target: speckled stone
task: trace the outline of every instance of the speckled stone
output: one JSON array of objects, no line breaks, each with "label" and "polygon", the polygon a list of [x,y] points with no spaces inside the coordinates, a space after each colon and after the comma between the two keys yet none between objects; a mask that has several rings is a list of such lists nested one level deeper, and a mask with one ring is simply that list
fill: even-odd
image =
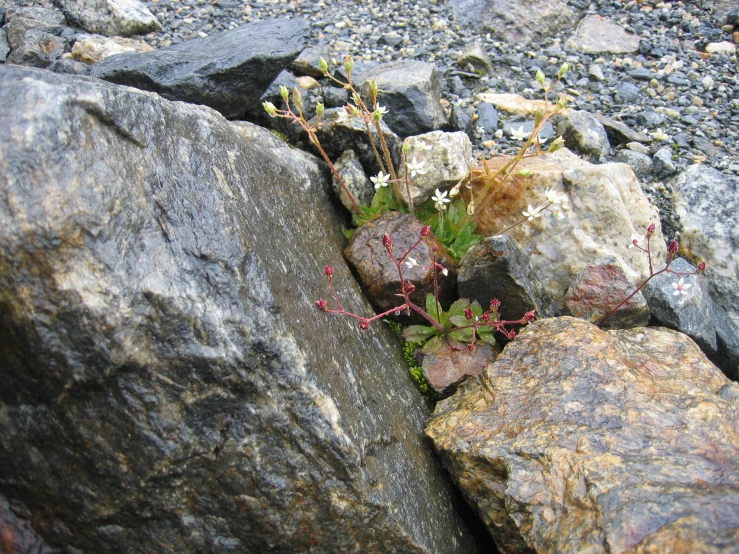
[{"label": "speckled stone", "polygon": [[461,386],[455,395],[439,403],[426,431],[467,500],[482,517],[502,553],[535,552],[539,554],[665,552],[734,552],[739,539],[739,405],[736,401],[738,385],[729,381],[684,334],[660,328],[603,331],[584,321],[566,317],[537,321],[526,328],[485,371],[481,380],[469,380]]}]

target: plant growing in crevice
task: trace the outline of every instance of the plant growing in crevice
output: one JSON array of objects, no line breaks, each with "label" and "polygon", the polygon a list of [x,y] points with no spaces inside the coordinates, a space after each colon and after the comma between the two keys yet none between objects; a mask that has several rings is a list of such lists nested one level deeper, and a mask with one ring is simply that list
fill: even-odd
[{"label": "plant growing in crevice", "polygon": [[443,310],[439,301],[438,273],[447,274],[448,270],[436,261],[436,247],[432,248],[431,268],[433,275],[433,294],[428,294],[423,308],[412,301],[410,296],[415,290],[415,285],[403,277],[403,266],[412,267],[418,263],[410,255],[423,240],[431,236],[431,226],[424,226],[417,241],[399,256],[394,255],[392,238],[387,234],[383,235],[382,244],[396,268],[401,286],[400,296],[403,302],[388,310],[370,317],[366,317],[345,310],[336,292],[333,282],[333,268],[326,265],[325,272],[336,308],[329,308],[327,300],[321,299],[315,302],[320,309],[328,313],[346,316],[357,319],[362,330],[367,330],[372,322],[392,314],[399,316],[403,311],[407,316],[414,312],[427,321],[429,325],[413,325],[407,328],[403,335],[406,341],[424,343],[423,349],[424,353],[436,351],[446,344],[453,348],[473,350],[477,341],[494,343],[494,333],[500,333],[508,339],[514,339],[517,333],[509,326],[526,324],[535,318],[534,311],[528,312],[519,320],[501,320],[499,314],[500,301],[493,299],[488,310],[484,311],[478,303],[463,299],[457,300],[447,312]]},{"label": "plant growing in crevice", "polygon": [[[673,283],[674,295],[687,295],[692,285],[684,283],[684,277],[702,274],[706,268],[706,262],[700,262],[697,266],[696,270],[691,272],[679,272],[669,268],[675,259],[679,249],[679,244],[677,240],[673,238],[668,245],[668,252],[666,266],[659,270],[655,270],[652,257],[651,244],[651,238],[656,229],[656,225],[653,223],[648,226],[644,237],[632,235],[629,248],[635,248],[645,253],[648,258],[649,270],[650,276],[643,281],[627,296],[617,305],[597,321],[597,325],[601,326],[606,322],[620,309],[625,305],[637,294],[655,277],[663,273],[669,273],[676,276],[679,279]],[[643,242],[645,246],[640,246],[639,242]]]}]

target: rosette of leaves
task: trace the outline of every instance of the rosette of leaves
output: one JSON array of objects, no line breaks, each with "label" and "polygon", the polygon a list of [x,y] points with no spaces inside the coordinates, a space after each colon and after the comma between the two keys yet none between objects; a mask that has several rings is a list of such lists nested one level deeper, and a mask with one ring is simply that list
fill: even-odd
[{"label": "rosette of leaves", "polygon": [[421,207],[416,214],[423,223],[431,225],[434,235],[444,246],[451,255],[458,261],[466,254],[468,250],[480,242],[483,237],[475,233],[476,223],[472,221],[464,221],[467,209],[461,195],[450,204],[443,217],[439,217],[439,214],[432,202],[428,202]]},{"label": "rosette of leaves", "polygon": [[[482,319],[483,311],[481,305],[476,301],[471,302],[467,299],[460,299],[454,302],[447,311],[441,309],[433,294],[429,293],[426,298],[426,312],[441,326],[412,325],[406,328],[403,334],[404,340],[408,342],[423,343],[422,352],[426,354],[437,351],[446,345],[450,346],[455,349],[461,350],[473,342],[473,338],[494,345],[495,341],[494,334],[495,330],[493,326],[486,325]],[[465,314],[466,310],[471,310],[472,316],[469,320]]]}]

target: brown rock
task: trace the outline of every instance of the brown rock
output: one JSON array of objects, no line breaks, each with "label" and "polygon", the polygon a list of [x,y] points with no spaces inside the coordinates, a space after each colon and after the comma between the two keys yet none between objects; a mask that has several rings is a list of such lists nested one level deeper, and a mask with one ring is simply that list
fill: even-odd
[{"label": "brown rock", "polygon": [[[534,100],[528,99],[516,94],[508,93],[500,93],[484,92],[475,96],[478,101],[492,104],[499,110],[520,115],[530,115],[542,110],[552,113],[556,108],[556,104],[542,100]],[[564,116],[572,112],[572,108],[564,108],[558,112]]]},{"label": "brown rock", "polygon": [[528,326],[483,373],[484,383],[470,379],[450,398],[439,403],[426,431],[464,495],[482,517],[502,553],[523,552],[551,553],[716,552],[737,551],[739,518],[739,406],[734,399],[737,387],[706,359],[694,342],[678,332],[657,328],[604,331],[582,320],[565,317],[541,320]]},{"label": "brown rock", "polygon": [[72,55],[74,59],[87,64],[92,64],[114,55],[126,52],[149,52],[155,50],[143,40],[118,37],[91,36],[74,43],[72,50]]},{"label": "brown rock", "polygon": [[[565,310],[567,314],[597,324],[600,319],[616,307],[635,290],[635,286],[629,282],[620,266],[613,260],[603,262],[589,266],[578,275],[568,290],[565,299]],[[649,323],[650,311],[644,296],[639,292],[615,312],[604,324],[603,328],[627,328],[645,326]]]},{"label": "brown rock", "polygon": [[494,348],[486,343],[478,342],[473,352],[467,349],[458,350],[450,348],[442,348],[437,351],[425,355],[422,365],[424,376],[440,398],[446,398],[455,392],[459,384],[469,377],[479,377],[489,364],[492,363],[500,352],[500,348],[496,344]]},{"label": "brown rock", "polygon": [[[401,285],[397,269],[382,244],[382,238],[385,233],[391,236],[393,243],[393,251],[398,258],[419,239],[423,224],[412,216],[395,212],[391,212],[378,219],[359,228],[354,234],[343,254],[359,274],[361,282],[378,311],[384,311],[403,303],[403,299],[399,296]],[[448,276],[438,275],[441,302],[446,307],[456,294],[457,264],[446,252],[443,246],[433,236],[422,242],[409,254],[419,265],[410,269],[403,264],[403,273],[404,279],[411,281],[416,288],[411,297],[412,302],[424,307],[427,294],[433,292],[433,273],[431,269],[432,245],[438,246],[437,261],[448,269]],[[412,315],[414,321],[426,321]]]},{"label": "brown rock", "polygon": [[567,42],[567,46],[585,53],[606,53],[621,54],[634,52],[638,50],[641,37],[627,32],[624,28],[596,15],[588,15],[579,24],[574,34]]}]

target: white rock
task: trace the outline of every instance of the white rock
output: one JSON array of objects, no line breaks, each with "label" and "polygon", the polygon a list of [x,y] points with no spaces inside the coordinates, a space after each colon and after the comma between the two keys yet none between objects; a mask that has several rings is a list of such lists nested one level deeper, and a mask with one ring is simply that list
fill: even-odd
[{"label": "white rock", "polygon": [[147,52],[155,50],[152,47],[142,40],[117,37],[91,36],[90,37],[77,41],[72,48],[72,57],[77,60],[88,64],[92,64],[97,62],[110,56],[126,52]]},{"label": "white rock", "polygon": [[160,29],[160,24],[154,15],[139,0],[57,0],[56,4],[63,12],[69,22],[80,26],[89,32],[109,36],[128,36],[146,33]]},{"label": "white rock", "polygon": [[733,56],[736,54],[737,46],[733,43],[726,41],[722,41],[724,42],[710,43],[706,46],[706,52],[713,54],[716,54],[728,56]]},{"label": "white rock", "polygon": [[[418,173],[414,176],[409,175],[410,195],[415,206],[424,202],[432,196],[437,188],[442,190],[455,185],[467,176],[471,167],[472,149],[469,137],[463,132],[452,132],[434,131],[428,133],[406,138],[403,144],[408,144],[409,150],[407,157],[410,164],[415,157],[417,163],[423,162],[423,174]],[[399,189],[404,201],[408,204],[408,193],[405,186],[402,182]],[[398,175],[401,179],[405,178],[406,172],[403,165]]]}]

